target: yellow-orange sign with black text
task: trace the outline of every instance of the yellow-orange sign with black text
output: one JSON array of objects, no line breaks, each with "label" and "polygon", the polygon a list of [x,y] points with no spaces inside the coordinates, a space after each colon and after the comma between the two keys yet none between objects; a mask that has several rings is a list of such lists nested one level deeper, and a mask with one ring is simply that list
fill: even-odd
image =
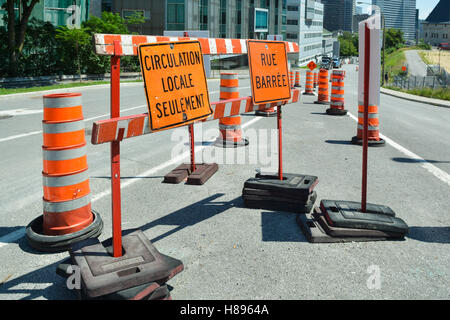
[{"label": "yellow-orange sign with black text", "polygon": [[149,123],[151,131],[155,131],[173,128],[207,118],[213,113],[210,104],[201,48],[199,41],[181,41],[179,42],[165,42],[139,45],[138,52],[148,105],[149,117]]},{"label": "yellow-orange sign with black text", "polygon": [[289,100],[291,96],[287,58],[286,47],[284,42],[276,41],[269,41],[247,40],[248,55],[252,92],[253,104],[259,104]]}]

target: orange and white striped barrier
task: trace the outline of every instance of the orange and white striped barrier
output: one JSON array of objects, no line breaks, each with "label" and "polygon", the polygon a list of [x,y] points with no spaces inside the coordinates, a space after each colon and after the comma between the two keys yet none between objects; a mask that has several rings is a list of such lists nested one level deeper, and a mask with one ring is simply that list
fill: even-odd
[{"label": "orange and white striped barrier", "polygon": [[328,74],[328,70],[323,68],[319,70],[319,76],[318,85],[319,83],[318,92],[318,99],[313,103],[320,104],[329,104],[329,93]]},{"label": "orange and white striped barrier", "polygon": [[305,88],[304,95],[314,95],[313,82],[313,72],[309,70],[307,70],[306,75]]},{"label": "orange and white striped barrier", "polygon": [[332,115],[346,115],[348,111],[344,109],[344,84],[345,70],[333,70],[331,76],[332,83],[330,108],[326,110],[326,113]]},{"label": "orange and white striped barrier", "polygon": [[[102,227],[101,218],[91,210],[90,193],[84,124],[82,110],[81,93],[65,93],[63,94],[53,94],[44,96],[43,143],[43,216],[33,221],[27,229],[28,240],[33,247],[46,251],[52,251],[56,249],[66,250],[67,244],[82,240],[100,232]],[[40,221],[43,234],[39,234],[36,228],[36,221]],[[51,237],[43,242],[41,237]]]},{"label": "orange and white striped barrier", "polygon": [[[385,142],[379,135],[379,127],[378,106],[374,105],[368,105],[368,133],[367,137],[369,146],[381,146],[385,144]],[[360,100],[358,108],[358,114],[357,135],[352,138],[352,143],[362,145],[363,141],[364,119],[364,103]]]},{"label": "orange and white striped barrier", "polygon": [[[234,147],[245,146],[249,144],[248,140],[242,137],[241,119],[240,115],[230,117],[224,117],[219,119],[219,129],[220,133],[219,136],[213,145],[220,147]],[[238,83],[238,73],[220,73],[220,100],[226,100],[239,98]]]},{"label": "orange and white striped barrier", "polygon": [[[114,118],[96,121],[93,123],[91,143],[95,145],[108,142],[119,141],[138,136],[153,133],[150,129],[149,122],[148,113]],[[212,102],[211,106],[213,113],[206,121],[216,120],[224,117],[228,117],[251,112],[259,110],[263,111],[269,108],[297,102],[299,101],[300,89],[293,89],[291,99],[284,101],[264,104],[254,105],[251,96],[221,101]]]},{"label": "orange and white striped barrier", "polygon": [[[246,39],[240,39],[208,38],[182,37],[151,36],[149,35],[127,35],[105,34],[94,34],[94,42],[96,53],[99,55],[114,55],[118,56],[137,55],[137,48],[139,44],[148,43],[153,43],[169,41],[198,40],[201,45],[203,54],[211,55],[226,54],[246,54],[247,52]],[[285,41],[286,45],[287,53],[298,53],[299,51],[298,43]],[[119,45],[114,49],[114,41],[118,41]]]}]

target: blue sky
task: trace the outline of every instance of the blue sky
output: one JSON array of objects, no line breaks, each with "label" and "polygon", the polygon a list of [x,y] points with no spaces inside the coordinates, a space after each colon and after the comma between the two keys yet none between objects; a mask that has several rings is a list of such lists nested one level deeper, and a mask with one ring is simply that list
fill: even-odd
[{"label": "blue sky", "polygon": [[416,8],[419,9],[419,19],[426,19],[427,17],[431,12],[437,4],[440,1],[438,0],[416,0]]},{"label": "blue sky", "polygon": [[[437,4],[440,1],[438,0],[416,0],[416,8],[419,9],[419,19],[423,19],[422,20],[426,19],[431,12]],[[363,1],[366,2],[371,2],[370,0],[368,1]],[[368,6],[364,6],[362,7],[366,7]]]}]

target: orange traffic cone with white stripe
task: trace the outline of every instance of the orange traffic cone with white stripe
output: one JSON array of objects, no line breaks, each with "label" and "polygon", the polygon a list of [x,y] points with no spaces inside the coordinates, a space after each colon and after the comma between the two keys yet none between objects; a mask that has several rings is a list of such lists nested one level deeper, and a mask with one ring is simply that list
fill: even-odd
[{"label": "orange traffic cone with white stripe", "polygon": [[[220,147],[236,147],[245,146],[249,144],[248,140],[242,137],[241,116],[234,116],[232,117],[225,117],[219,119],[219,129],[220,133],[219,137],[215,141],[214,145]],[[239,98],[238,83],[238,73],[220,73],[220,100],[226,100],[230,99]]]},{"label": "orange traffic cone with white stripe", "polygon": [[81,93],[65,93],[63,94],[53,94],[44,96],[43,143],[43,215],[35,219],[27,226],[26,235],[29,243],[33,248],[43,251],[65,251],[74,243],[87,238],[97,236],[102,232],[103,224],[100,216],[91,209],[90,193],[84,124],[82,110]]},{"label": "orange traffic cone with white stripe", "polygon": [[314,95],[313,80],[313,72],[309,70],[307,70],[306,75],[305,87],[305,91],[302,93],[305,95]]},{"label": "orange traffic cone with white stripe", "polygon": [[344,84],[345,70],[333,70],[331,76],[332,84],[330,108],[326,110],[326,113],[330,115],[346,115],[348,111],[344,109]]},{"label": "orange traffic cone with white stripe", "polygon": [[[378,110],[378,106],[374,105],[368,105],[368,146],[384,146],[386,141],[379,137],[379,127]],[[364,102],[359,101],[358,114],[357,135],[353,137],[351,141],[353,144],[362,145],[363,143],[364,118]]]},{"label": "orange traffic cone with white stripe", "polygon": [[301,87],[300,78],[300,71],[295,71],[295,87]]},{"label": "orange traffic cone with white stripe", "polygon": [[323,68],[319,70],[319,76],[318,85],[319,83],[318,92],[318,97],[317,101],[314,101],[314,103],[319,104],[329,104],[329,95],[328,74],[328,70]]},{"label": "orange traffic cone with white stripe", "polygon": [[314,78],[313,79],[313,84],[314,90],[318,85],[318,71],[314,71],[313,74]]}]

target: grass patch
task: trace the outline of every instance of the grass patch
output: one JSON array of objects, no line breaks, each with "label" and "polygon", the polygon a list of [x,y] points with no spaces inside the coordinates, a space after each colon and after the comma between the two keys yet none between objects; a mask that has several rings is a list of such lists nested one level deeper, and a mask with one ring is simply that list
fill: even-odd
[{"label": "grass patch", "polygon": [[402,73],[402,66],[406,65],[406,57],[404,51],[407,49],[403,48],[386,55],[385,68],[385,72],[389,74],[389,78],[394,78],[393,77]]},{"label": "grass patch", "polygon": [[[63,84],[59,84],[44,86],[40,86],[25,88],[0,88],[0,95],[4,95],[20,93],[24,93],[42,91],[52,90],[56,89],[73,88],[84,86],[91,86],[96,85],[109,84],[111,81],[87,81],[85,82],[78,82]],[[132,80],[128,81],[122,81],[122,83],[133,82],[142,82],[142,80]]]},{"label": "grass patch", "polygon": [[392,86],[384,86],[385,88],[406,93],[425,97],[439,99],[443,100],[450,101],[450,90],[447,88],[431,89],[433,88],[417,88],[408,90],[404,89],[402,89]]}]

